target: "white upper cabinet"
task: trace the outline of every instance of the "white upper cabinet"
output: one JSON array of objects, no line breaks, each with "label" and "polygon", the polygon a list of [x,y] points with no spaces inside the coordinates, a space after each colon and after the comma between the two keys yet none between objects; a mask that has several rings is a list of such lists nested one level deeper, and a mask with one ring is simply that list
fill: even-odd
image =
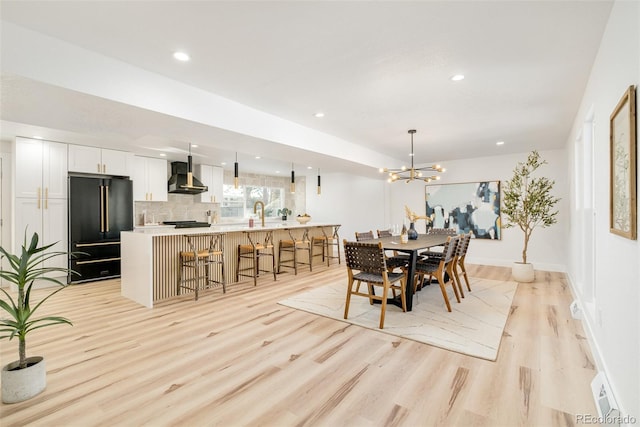
[{"label": "white upper cabinet", "polygon": [[16,141],[15,158],[15,197],[38,198],[43,199],[47,198],[58,199],[67,197],[67,144],[18,137]]},{"label": "white upper cabinet", "polygon": [[[24,239],[25,228],[29,239],[33,232],[39,233],[41,245],[59,242],[50,251],[67,251],[67,144],[24,138],[16,138],[15,153],[15,195],[14,206],[15,250],[19,251]],[[44,267],[66,267],[68,260],[64,257],[56,257],[46,262]]]},{"label": "white upper cabinet", "polygon": [[223,169],[220,167],[208,165],[196,165],[195,170],[195,175],[199,178],[202,183],[208,187],[208,191],[206,192],[200,193],[200,201],[206,203],[221,203],[223,199]]},{"label": "white upper cabinet", "polygon": [[133,169],[133,154],[128,152],[94,147],[75,145],[69,145],[69,171],[74,172],[111,175],[120,176],[130,176]]},{"label": "white upper cabinet", "polygon": [[134,164],[132,177],[133,181],[133,189],[134,201],[168,201],[168,190],[167,161],[165,160],[138,156],[134,156]]}]

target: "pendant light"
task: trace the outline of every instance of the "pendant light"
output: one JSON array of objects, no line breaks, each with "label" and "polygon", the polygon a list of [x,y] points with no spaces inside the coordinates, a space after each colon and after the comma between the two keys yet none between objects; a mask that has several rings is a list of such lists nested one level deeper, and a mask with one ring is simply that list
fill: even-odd
[{"label": "pendant light", "polygon": [[291,193],[295,193],[295,177],[294,164],[292,163],[291,177],[290,190]]},{"label": "pendant light", "polygon": [[321,193],[321,180],[320,171],[318,167],[317,184],[317,194],[320,195]]},{"label": "pendant light", "polygon": [[403,181],[407,183],[417,180],[423,181],[427,183],[433,180],[439,180],[441,176],[435,175],[423,177],[423,171],[438,172],[440,173],[445,172],[445,168],[438,165],[427,166],[418,168],[414,168],[414,144],[413,137],[416,132],[415,128],[407,131],[411,136],[411,153],[410,151],[411,164],[410,169],[405,166],[399,169],[394,169],[382,168],[378,171],[389,174],[388,182]]},{"label": "pendant light", "polygon": [[237,151],[234,165],[234,188],[237,189],[238,187],[239,175],[239,171],[237,157]]}]

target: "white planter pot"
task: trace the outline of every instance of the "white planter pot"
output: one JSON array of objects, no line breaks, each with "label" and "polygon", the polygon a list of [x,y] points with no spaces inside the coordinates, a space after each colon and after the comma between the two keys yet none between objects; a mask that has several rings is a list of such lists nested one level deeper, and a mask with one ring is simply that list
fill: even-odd
[{"label": "white planter pot", "polygon": [[533,264],[529,263],[514,262],[512,269],[512,275],[514,280],[518,282],[522,282],[526,283],[531,282],[535,280],[535,275],[534,271]]},{"label": "white planter pot", "polygon": [[11,370],[19,364],[19,361],[12,362],[2,368],[1,376],[2,386],[1,390],[3,403],[17,403],[31,398],[42,392],[46,387],[46,368],[44,358],[37,356],[27,358],[27,362],[30,366],[24,369],[19,369]]}]

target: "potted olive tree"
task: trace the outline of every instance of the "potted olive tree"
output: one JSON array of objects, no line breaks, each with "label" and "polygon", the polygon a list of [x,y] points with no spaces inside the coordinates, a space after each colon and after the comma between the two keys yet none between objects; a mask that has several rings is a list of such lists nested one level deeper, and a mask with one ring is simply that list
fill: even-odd
[{"label": "potted olive tree", "polygon": [[547,162],[542,159],[536,150],[529,153],[526,163],[519,162],[514,170],[512,178],[505,182],[503,193],[503,203],[502,212],[506,217],[505,228],[517,226],[524,234],[524,243],[521,262],[515,262],[512,269],[512,275],[517,282],[530,282],[534,280],[535,276],[533,265],[528,263],[527,252],[533,230],[537,227],[547,227],[556,223],[558,211],[553,209],[560,199],[555,197],[551,193],[555,181],[549,179],[545,177],[533,177],[533,173]]},{"label": "potted olive tree", "polygon": [[[1,371],[2,389],[2,402],[13,403],[29,399],[43,391],[46,386],[46,371],[44,358],[40,356],[26,357],[26,339],[28,334],[37,329],[58,324],[72,324],[67,318],[55,316],[35,318],[35,312],[45,301],[68,285],[56,278],[50,277],[51,273],[69,274],[70,270],[66,268],[45,266],[47,261],[58,256],[67,256],[67,252],[48,251],[56,243],[38,247],[39,239],[37,232],[33,234],[27,246],[26,231],[20,255],[11,254],[0,246],[0,254],[7,259],[8,270],[0,269],[0,277],[17,286],[17,295],[15,299],[9,292],[1,288],[0,307],[3,313],[0,317],[0,339],[17,339],[19,359],[4,366]],[[32,307],[31,302],[31,293],[36,280],[48,281],[57,287]]]}]

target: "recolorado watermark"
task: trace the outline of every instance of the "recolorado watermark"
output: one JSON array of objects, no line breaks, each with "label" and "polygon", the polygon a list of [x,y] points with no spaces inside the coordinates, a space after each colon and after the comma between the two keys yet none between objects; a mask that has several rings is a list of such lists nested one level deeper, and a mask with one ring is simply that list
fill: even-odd
[{"label": "recolorado watermark", "polygon": [[637,420],[635,417],[627,415],[623,416],[596,416],[589,414],[576,414],[576,424],[602,424],[627,425],[636,424]]}]

